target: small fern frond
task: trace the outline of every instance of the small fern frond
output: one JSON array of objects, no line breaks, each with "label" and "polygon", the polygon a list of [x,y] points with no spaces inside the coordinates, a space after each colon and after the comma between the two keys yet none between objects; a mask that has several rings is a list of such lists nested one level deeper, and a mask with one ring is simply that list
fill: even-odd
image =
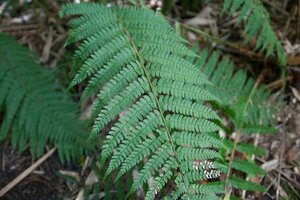
[{"label": "small fern frond", "polygon": [[[92,118],[94,122],[91,137],[96,137],[98,133],[111,122],[112,126],[103,144],[102,157],[102,162],[111,157],[106,173],[108,175],[115,170],[118,170],[116,180],[140,163],[142,167],[131,188],[131,193],[144,186],[149,178],[153,176],[153,182],[148,187],[145,199],[154,199],[156,195],[168,182],[175,180],[175,187],[172,194],[178,190],[178,195],[191,199],[198,197],[217,197],[215,193],[221,193],[221,187],[225,185],[221,182],[198,185],[196,179],[191,177],[194,171],[193,163],[199,159],[222,160],[223,158],[216,147],[223,147],[223,142],[213,133],[220,129],[216,122],[220,124],[220,119],[213,110],[203,104],[207,101],[220,101],[213,95],[205,89],[212,83],[188,60],[196,54],[185,46],[186,41],[176,34],[161,15],[147,9],[107,7],[100,4],[68,4],[61,9],[61,15],[75,15],[70,24],[72,28],[67,44],[78,41],[80,42],[79,48],[75,53],[73,64],[77,72],[70,86],[78,84],[85,80],[88,82],[82,97],[84,101],[93,94],[98,95],[92,107]],[[198,173],[199,180],[203,180],[203,170],[200,166]],[[215,171],[213,176],[217,178],[220,174]]]},{"label": "small fern frond", "polygon": [[11,138],[12,146],[20,150],[24,149],[26,144],[29,144],[32,156],[39,156],[43,153],[45,146],[49,142],[57,146],[59,155],[62,161],[74,159],[78,159],[86,150],[90,149],[85,141],[84,126],[78,119],[79,110],[76,105],[71,99],[69,95],[62,91],[61,86],[54,84],[54,75],[51,71],[44,69],[36,63],[34,58],[28,50],[22,47],[12,38],[4,34],[0,34],[0,53],[1,57],[0,66],[0,107],[3,108],[4,116],[1,126],[0,133],[0,139],[4,139],[11,130]]},{"label": "small fern frond", "polygon": [[237,23],[239,23],[245,19],[245,27],[244,29],[246,37],[246,42],[248,42],[256,36],[257,36],[256,48],[266,52],[266,56],[270,56],[271,54],[276,53],[279,59],[281,65],[285,65],[286,61],[286,57],[285,57],[283,48],[280,41],[273,30],[270,24],[270,19],[269,15],[267,11],[260,0],[225,0],[223,8],[223,12],[227,11],[231,15],[236,12],[239,11],[237,19]]}]

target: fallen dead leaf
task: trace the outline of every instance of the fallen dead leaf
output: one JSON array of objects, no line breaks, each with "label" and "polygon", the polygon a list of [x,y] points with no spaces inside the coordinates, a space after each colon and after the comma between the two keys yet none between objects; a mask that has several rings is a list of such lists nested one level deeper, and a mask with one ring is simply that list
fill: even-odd
[{"label": "fallen dead leaf", "polygon": [[261,168],[265,170],[267,172],[269,172],[277,168],[279,163],[279,160],[278,159],[275,159],[268,161],[262,165],[261,164]]},{"label": "fallen dead leaf", "polygon": [[292,91],[292,92],[296,99],[300,102],[300,93],[296,88],[292,87],[290,87]]}]

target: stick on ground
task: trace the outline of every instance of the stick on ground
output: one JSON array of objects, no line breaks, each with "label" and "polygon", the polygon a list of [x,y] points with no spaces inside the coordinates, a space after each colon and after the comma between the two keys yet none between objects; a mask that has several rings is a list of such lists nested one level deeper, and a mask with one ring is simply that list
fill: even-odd
[{"label": "stick on ground", "polygon": [[21,181],[30,174],[34,170],[46,160],[55,152],[56,148],[54,147],[29,167],[18,176],[9,183],[3,188],[0,191],[0,197],[4,196],[5,194]]}]

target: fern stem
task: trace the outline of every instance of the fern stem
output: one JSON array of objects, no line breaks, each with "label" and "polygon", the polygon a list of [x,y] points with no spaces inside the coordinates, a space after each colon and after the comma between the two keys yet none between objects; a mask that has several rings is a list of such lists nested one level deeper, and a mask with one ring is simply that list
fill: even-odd
[{"label": "fern stem", "polygon": [[[230,198],[231,193],[231,189],[228,185],[228,180],[231,174],[233,161],[235,152],[240,138],[241,132],[240,128],[244,125],[242,124],[241,123],[239,128],[238,126],[237,134],[234,140],[234,146],[232,150],[229,162],[228,169],[225,181],[225,195],[224,200],[229,200]],[[263,73],[262,73],[257,80],[254,85],[248,97],[244,107],[243,109],[242,116],[244,116],[246,111],[247,111],[248,106],[251,102],[252,98],[255,93],[255,92],[258,87],[261,80],[263,76]]]},{"label": "fern stem", "polygon": [[[163,110],[160,105],[158,98],[157,98],[155,90],[151,80],[151,78],[144,64],[143,60],[144,60],[142,56],[141,56],[137,47],[133,40],[131,39],[130,32],[129,34],[123,26],[122,29],[124,33],[124,35],[126,35],[129,42],[133,48],[137,57],[137,59],[142,67],[143,69],[143,73],[147,80],[150,88],[150,90],[153,94],[157,108],[161,116],[164,126],[166,130],[168,139],[171,145],[173,153],[173,155],[176,161],[176,167],[180,169],[179,161],[177,156],[176,155],[176,149],[174,144],[172,140],[171,133],[170,129],[166,120],[163,113],[164,113]],[[185,186],[186,193],[188,194],[188,187],[185,182],[183,178],[181,173],[179,172],[178,174],[180,177]],[[119,16],[118,19],[120,26],[122,23]],[[117,13],[115,14],[118,16]]]},{"label": "fern stem", "polygon": [[237,134],[234,141],[234,146],[231,153],[230,160],[228,166],[228,170],[226,175],[225,184],[225,195],[224,200],[229,200],[230,198],[230,197],[232,190],[229,186],[228,183],[229,178],[231,174],[231,172],[234,156],[241,133],[241,131],[239,130],[235,133]]},{"label": "fern stem", "polygon": [[256,91],[264,75],[264,73],[261,73],[254,85],[248,97],[244,108],[243,111],[242,115],[245,115],[246,109],[247,111],[248,105],[252,102],[252,98]]}]

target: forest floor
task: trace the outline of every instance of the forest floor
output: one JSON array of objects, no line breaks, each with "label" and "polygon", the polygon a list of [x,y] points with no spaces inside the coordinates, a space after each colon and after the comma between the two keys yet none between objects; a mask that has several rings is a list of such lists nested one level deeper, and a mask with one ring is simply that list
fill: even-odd
[{"label": "forest floor", "polygon": [[[277,122],[278,133],[271,135],[250,136],[252,141],[267,150],[267,155],[255,159],[267,171],[267,175],[262,179],[256,180],[265,186],[267,190],[263,195],[255,194],[247,195],[247,199],[300,199],[300,11],[298,1],[278,0],[271,1],[263,0],[264,4],[270,13],[271,21],[276,33],[282,40],[288,59],[286,70],[287,84],[285,90],[281,91],[282,83],[280,72],[277,65],[270,59],[264,59],[257,53],[253,51],[254,44],[244,45],[239,35],[242,31],[242,27],[234,27],[232,19],[220,17],[221,6],[219,1],[212,1],[208,4],[199,6],[199,10],[187,9],[183,12],[180,6],[174,8],[174,13],[169,17],[187,24],[196,26],[214,36],[231,43],[236,47],[241,46],[249,51],[243,51],[238,48],[231,48],[218,43],[211,44],[188,30],[184,32],[188,40],[193,41],[197,40],[210,47],[232,55],[236,65],[243,63],[248,63],[245,68],[256,78],[263,74],[262,82],[272,91],[274,97],[280,95],[284,96],[284,104],[273,119]],[[72,50],[63,47],[67,34],[67,25],[66,20],[61,20],[57,15],[60,6],[59,1],[41,1],[35,0],[30,3],[19,1],[7,10],[3,11],[4,5],[0,0],[0,32],[5,32],[15,37],[23,44],[28,47],[39,56],[40,63],[48,67],[58,69],[58,75],[63,84],[67,86],[71,78],[70,68],[67,59],[71,58]],[[93,176],[87,169],[88,158],[84,158],[80,166],[73,164],[60,164],[57,154],[54,154],[6,194],[3,199],[11,200],[26,199],[76,199],[83,183],[87,181],[87,177]],[[10,181],[19,175],[28,167],[32,165],[34,161],[27,150],[20,153],[12,149],[8,138],[0,143],[0,189],[7,185]],[[73,91],[76,95],[74,99],[78,100],[81,92],[80,87]],[[83,107],[83,111],[87,108]]]}]

